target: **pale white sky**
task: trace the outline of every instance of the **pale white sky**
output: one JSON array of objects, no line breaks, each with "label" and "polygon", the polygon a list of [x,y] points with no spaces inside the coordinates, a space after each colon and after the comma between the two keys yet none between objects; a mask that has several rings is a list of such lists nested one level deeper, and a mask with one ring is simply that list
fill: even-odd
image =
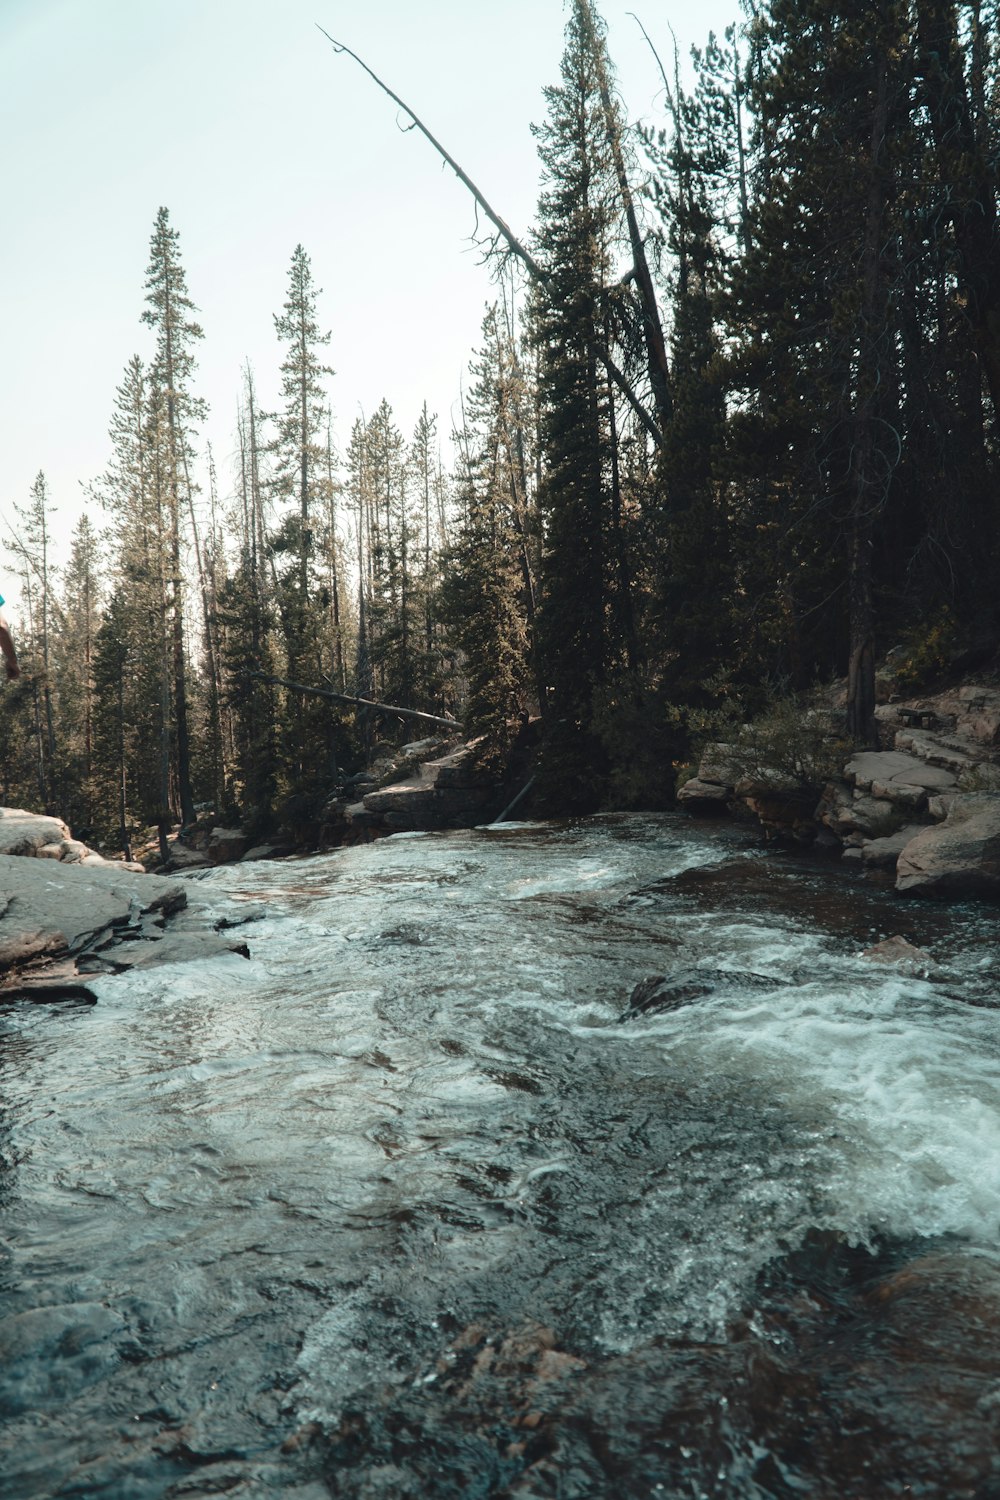
[{"label": "pale white sky", "polygon": [[[84,504],[82,485],[104,470],[114,391],[131,354],[151,354],[151,332],[140,323],[150,235],[158,206],[168,206],[205,336],[198,351],[197,391],[212,407],[201,435],[213,443],[222,493],[229,489],[241,366],[250,358],[264,407],[276,403],[280,350],[271,318],[283,305],[291,253],[300,241],[311,256],[322,325],[330,330],[331,396],[338,440],[345,443],[354,418],[387,397],[408,437],[425,396],[447,440],[460,384],[493,286],[470,241],[476,218],[468,193],[417,132],[402,132],[394,106],[347,56],[336,56],[315,23],[352,47],[418,112],[516,231],[529,229],[537,194],[538,170],[530,123],[544,119],[543,85],[557,81],[565,14],[562,0],[256,0],[0,0],[0,136],[5,146],[0,278],[3,300],[3,357],[0,361],[0,514],[9,522],[42,468],[59,511],[57,533],[67,537]],[[736,18],[739,0],[599,0],[630,118],[661,120],[663,100],[657,66],[630,12],[638,14],[665,61],[671,56],[671,25],[684,54]],[[0,586],[17,613],[16,589],[8,566]]]}]

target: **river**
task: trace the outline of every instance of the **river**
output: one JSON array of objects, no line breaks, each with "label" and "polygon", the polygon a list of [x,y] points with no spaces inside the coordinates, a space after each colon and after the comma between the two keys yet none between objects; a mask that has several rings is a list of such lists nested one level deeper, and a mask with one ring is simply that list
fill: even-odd
[{"label": "river", "polygon": [[[15,1004],[0,1012],[0,1491],[5,1500],[74,1496],[127,1500],[217,1495],[380,1500],[474,1497],[674,1497],[721,1500],[1000,1496],[1000,1023],[995,911],[904,902],[850,870],[764,849],[749,836],[662,815],[401,836],[304,860],[218,868],[197,879],[197,895],[246,912],[250,954],[101,978],[96,1006]],[[711,976],[712,989],[676,1009],[620,1019],[636,983],[692,967]],[[935,981],[911,978],[859,955],[895,931],[930,949],[942,969]]]}]

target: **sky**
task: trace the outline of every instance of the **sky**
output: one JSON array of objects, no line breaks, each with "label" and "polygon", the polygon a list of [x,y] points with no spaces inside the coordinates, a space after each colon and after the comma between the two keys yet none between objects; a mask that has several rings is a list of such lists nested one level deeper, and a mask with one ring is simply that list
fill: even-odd
[{"label": "sky", "polygon": [[[5,144],[0,280],[3,299],[3,357],[0,361],[0,589],[18,613],[8,550],[15,514],[42,469],[54,507],[55,562],[66,561],[69,534],[87,503],[85,486],[107,468],[113,399],[129,357],[152,354],[152,331],[141,324],[150,237],[158,207],[168,207],[204,335],[193,389],[210,403],[199,446],[211,441],[223,497],[232,486],[237,405],[243,365],[250,360],[263,408],[276,406],[281,352],[272,321],[284,303],[292,253],[301,242],[311,259],[321,325],[333,335],[327,351],[336,439],[345,446],[353,422],[387,397],[404,434],[410,435],[424,400],[438,416],[446,460],[460,386],[494,287],[473,243],[476,210],[466,189],[356,63],[334,50],[317,26],[355,50],[423,119],[516,232],[529,230],[537,197],[538,163],[530,126],[546,116],[542,88],[557,81],[566,11],[561,0],[257,0],[0,0],[0,138]],[[671,27],[683,56],[736,18],[739,0],[598,0],[629,118],[662,122],[664,100],[658,66],[633,16],[638,16],[664,61],[672,56]]]}]

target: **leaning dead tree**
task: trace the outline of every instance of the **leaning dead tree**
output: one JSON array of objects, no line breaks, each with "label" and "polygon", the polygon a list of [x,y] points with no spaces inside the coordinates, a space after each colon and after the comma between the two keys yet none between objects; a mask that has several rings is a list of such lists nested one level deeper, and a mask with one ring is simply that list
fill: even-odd
[{"label": "leaning dead tree", "polygon": [[383,703],[373,700],[294,682],[279,676],[259,673],[246,673],[247,679],[283,686],[294,692],[326,699],[332,701],[361,707],[384,714],[436,724],[457,733],[462,731],[463,725],[454,719]]},{"label": "leaning dead tree", "polygon": [[[640,296],[650,382],[656,404],[657,418],[651,414],[605,346],[594,350],[609,376],[657,447],[665,447],[665,426],[671,414],[669,376],[661,321],[625,170],[620,130],[611,103],[607,70],[589,5],[585,5],[589,33],[600,75],[606,127],[628,224],[633,258],[633,273]],[[412,108],[379,77],[358,54],[318,26],[337,53],[349,55],[405,114],[466,187],[495,231],[489,253],[495,252],[501,244],[521,263],[531,280],[544,287],[549,275],[496,211],[472,179],[425,124]]]}]

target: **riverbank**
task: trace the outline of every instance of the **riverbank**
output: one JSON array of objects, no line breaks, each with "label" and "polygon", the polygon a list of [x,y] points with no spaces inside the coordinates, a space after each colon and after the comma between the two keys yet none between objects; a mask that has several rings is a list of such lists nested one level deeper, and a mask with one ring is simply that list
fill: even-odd
[{"label": "riverbank", "polygon": [[870,871],[889,871],[900,894],[955,899],[1000,899],[1000,686],[965,682],[937,693],[885,702],[876,709],[879,748],[855,753],[838,737],[839,707],[815,708],[796,723],[744,725],[728,742],[707,745],[694,775],[678,789],[678,805],[695,816],[754,817],[770,838],[823,848]]},{"label": "riverbank", "polygon": [[248,956],[246,942],[229,934],[230,928],[241,927],[258,913],[251,907],[213,900],[210,908],[192,883],[146,873],[140,864],[108,860],[73,838],[60,820],[17,809],[0,809],[0,1004],[21,1000],[94,1000],[90,982],[97,977],[160,964],[195,961],[233,952]]}]

